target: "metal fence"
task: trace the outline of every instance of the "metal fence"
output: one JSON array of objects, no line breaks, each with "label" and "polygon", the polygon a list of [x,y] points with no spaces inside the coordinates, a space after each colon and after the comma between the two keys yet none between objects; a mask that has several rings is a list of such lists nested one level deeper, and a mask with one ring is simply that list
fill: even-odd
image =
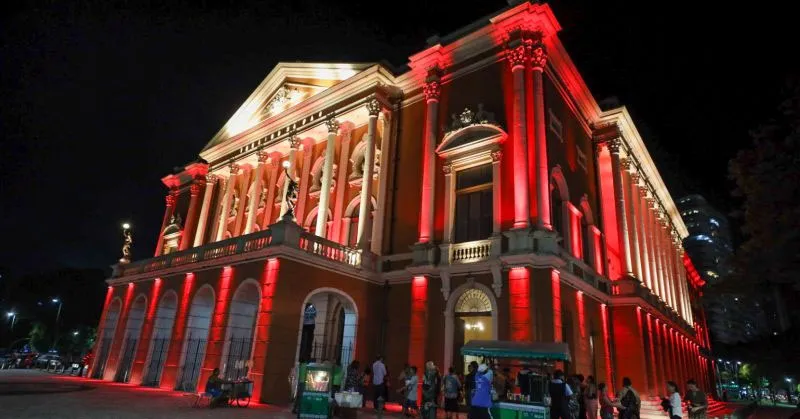
[{"label": "metal fence", "polygon": [[242,378],[246,378],[249,371],[252,365],[250,360],[252,348],[253,340],[249,338],[232,338],[226,343],[227,349],[223,365],[223,372],[225,380],[236,380]]},{"label": "metal fence", "polygon": [[115,381],[119,382],[126,383],[130,380],[130,374],[134,359],[136,347],[138,342],[138,338],[127,338],[124,343],[124,351],[120,362],[116,372]]},{"label": "metal fence", "polygon": [[205,354],[206,343],[206,339],[193,339],[191,338],[186,341],[183,352],[182,359],[184,360],[177,386],[178,390],[193,392],[197,390],[197,383]]},{"label": "metal fence", "polygon": [[145,386],[158,386],[160,381],[161,373],[163,369],[166,359],[170,342],[170,338],[158,338],[152,340],[152,350],[149,363],[146,374],[142,383]]},{"label": "metal fence", "polygon": [[92,378],[97,379],[102,379],[104,374],[105,367],[110,350],[110,348],[113,338],[109,337],[105,337],[100,342],[99,349],[97,355],[97,361],[95,370],[92,373]]}]

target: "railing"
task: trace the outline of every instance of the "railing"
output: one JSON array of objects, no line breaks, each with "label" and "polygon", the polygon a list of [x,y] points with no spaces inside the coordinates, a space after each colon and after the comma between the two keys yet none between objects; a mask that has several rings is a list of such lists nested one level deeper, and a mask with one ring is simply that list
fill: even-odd
[{"label": "railing", "polygon": [[493,237],[488,239],[465,242],[446,245],[446,252],[450,264],[473,263],[483,261],[500,255],[501,251],[501,237]]},{"label": "railing", "polygon": [[323,257],[324,258],[354,266],[361,266],[361,254],[358,250],[347,247],[340,244],[309,233],[302,233],[300,239],[300,249],[308,253]]},{"label": "railing", "polygon": [[282,245],[297,248],[309,254],[336,262],[359,268],[375,270],[375,258],[370,252],[353,249],[304,231],[300,226],[290,221],[280,221],[269,228],[255,233],[208,244],[203,246],[172,253],[154,258],[115,266],[113,277],[120,277],[158,271],[180,266],[258,251],[269,247]]}]

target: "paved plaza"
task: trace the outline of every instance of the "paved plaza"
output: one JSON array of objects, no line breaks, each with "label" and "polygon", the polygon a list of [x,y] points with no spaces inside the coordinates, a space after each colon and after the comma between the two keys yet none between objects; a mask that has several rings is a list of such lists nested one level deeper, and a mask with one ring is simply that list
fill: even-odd
[{"label": "paved plaza", "polygon": [[[289,412],[288,407],[280,407],[252,404],[247,408],[224,408],[212,409],[191,407],[194,397],[185,393],[65,376],[55,375],[37,370],[0,370],[0,417],[26,419],[58,419],[62,418],[79,419],[135,419],[172,418],[176,419],[219,418],[271,418],[288,419],[297,417]],[[375,418],[373,414],[361,413],[358,418],[366,419]],[[386,417],[401,417],[395,414]]]}]

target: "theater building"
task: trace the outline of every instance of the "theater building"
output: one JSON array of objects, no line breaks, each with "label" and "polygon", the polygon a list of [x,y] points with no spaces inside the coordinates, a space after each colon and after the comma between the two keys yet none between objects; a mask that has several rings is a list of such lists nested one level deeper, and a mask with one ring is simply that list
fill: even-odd
[{"label": "theater building", "polygon": [[[161,179],[168,190],[155,256],[116,265],[108,287],[91,374],[95,378],[192,391],[217,367],[230,379],[248,374],[255,382],[255,400],[282,404],[291,398],[287,377],[297,360],[369,361],[383,353],[390,372],[398,373],[405,362],[421,367],[428,360],[462,370],[469,361],[459,354],[460,345],[471,339],[568,342],[573,361],[564,366],[569,373],[593,374],[616,389],[624,376],[631,377],[640,392],[663,393],[664,381],[697,378],[706,390],[713,390],[714,368],[697,287],[700,281],[680,243],[688,232],[635,124],[625,108],[601,109],[558,38],[559,25],[547,4],[516,3],[447,37],[437,38],[399,70],[380,64],[279,63],[202,150],[197,161]],[[297,182],[296,200],[287,196],[291,178]]]}]

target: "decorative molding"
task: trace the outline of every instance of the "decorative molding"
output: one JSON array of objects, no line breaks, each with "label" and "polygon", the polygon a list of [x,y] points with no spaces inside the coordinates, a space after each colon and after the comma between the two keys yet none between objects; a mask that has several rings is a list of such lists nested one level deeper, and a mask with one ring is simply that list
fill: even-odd
[{"label": "decorative molding", "polygon": [[380,103],[376,98],[375,100],[374,98],[367,101],[366,106],[368,112],[370,116],[377,116],[380,112],[382,108]]},{"label": "decorative molding", "polygon": [[494,113],[485,110],[482,103],[477,103],[477,112],[473,112],[468,106],[459,114],[452,114],[450,127],[445,133],[446,135],[467,127],[475,125],[489,125],[497,127],[501,127],[495,118]]}]

